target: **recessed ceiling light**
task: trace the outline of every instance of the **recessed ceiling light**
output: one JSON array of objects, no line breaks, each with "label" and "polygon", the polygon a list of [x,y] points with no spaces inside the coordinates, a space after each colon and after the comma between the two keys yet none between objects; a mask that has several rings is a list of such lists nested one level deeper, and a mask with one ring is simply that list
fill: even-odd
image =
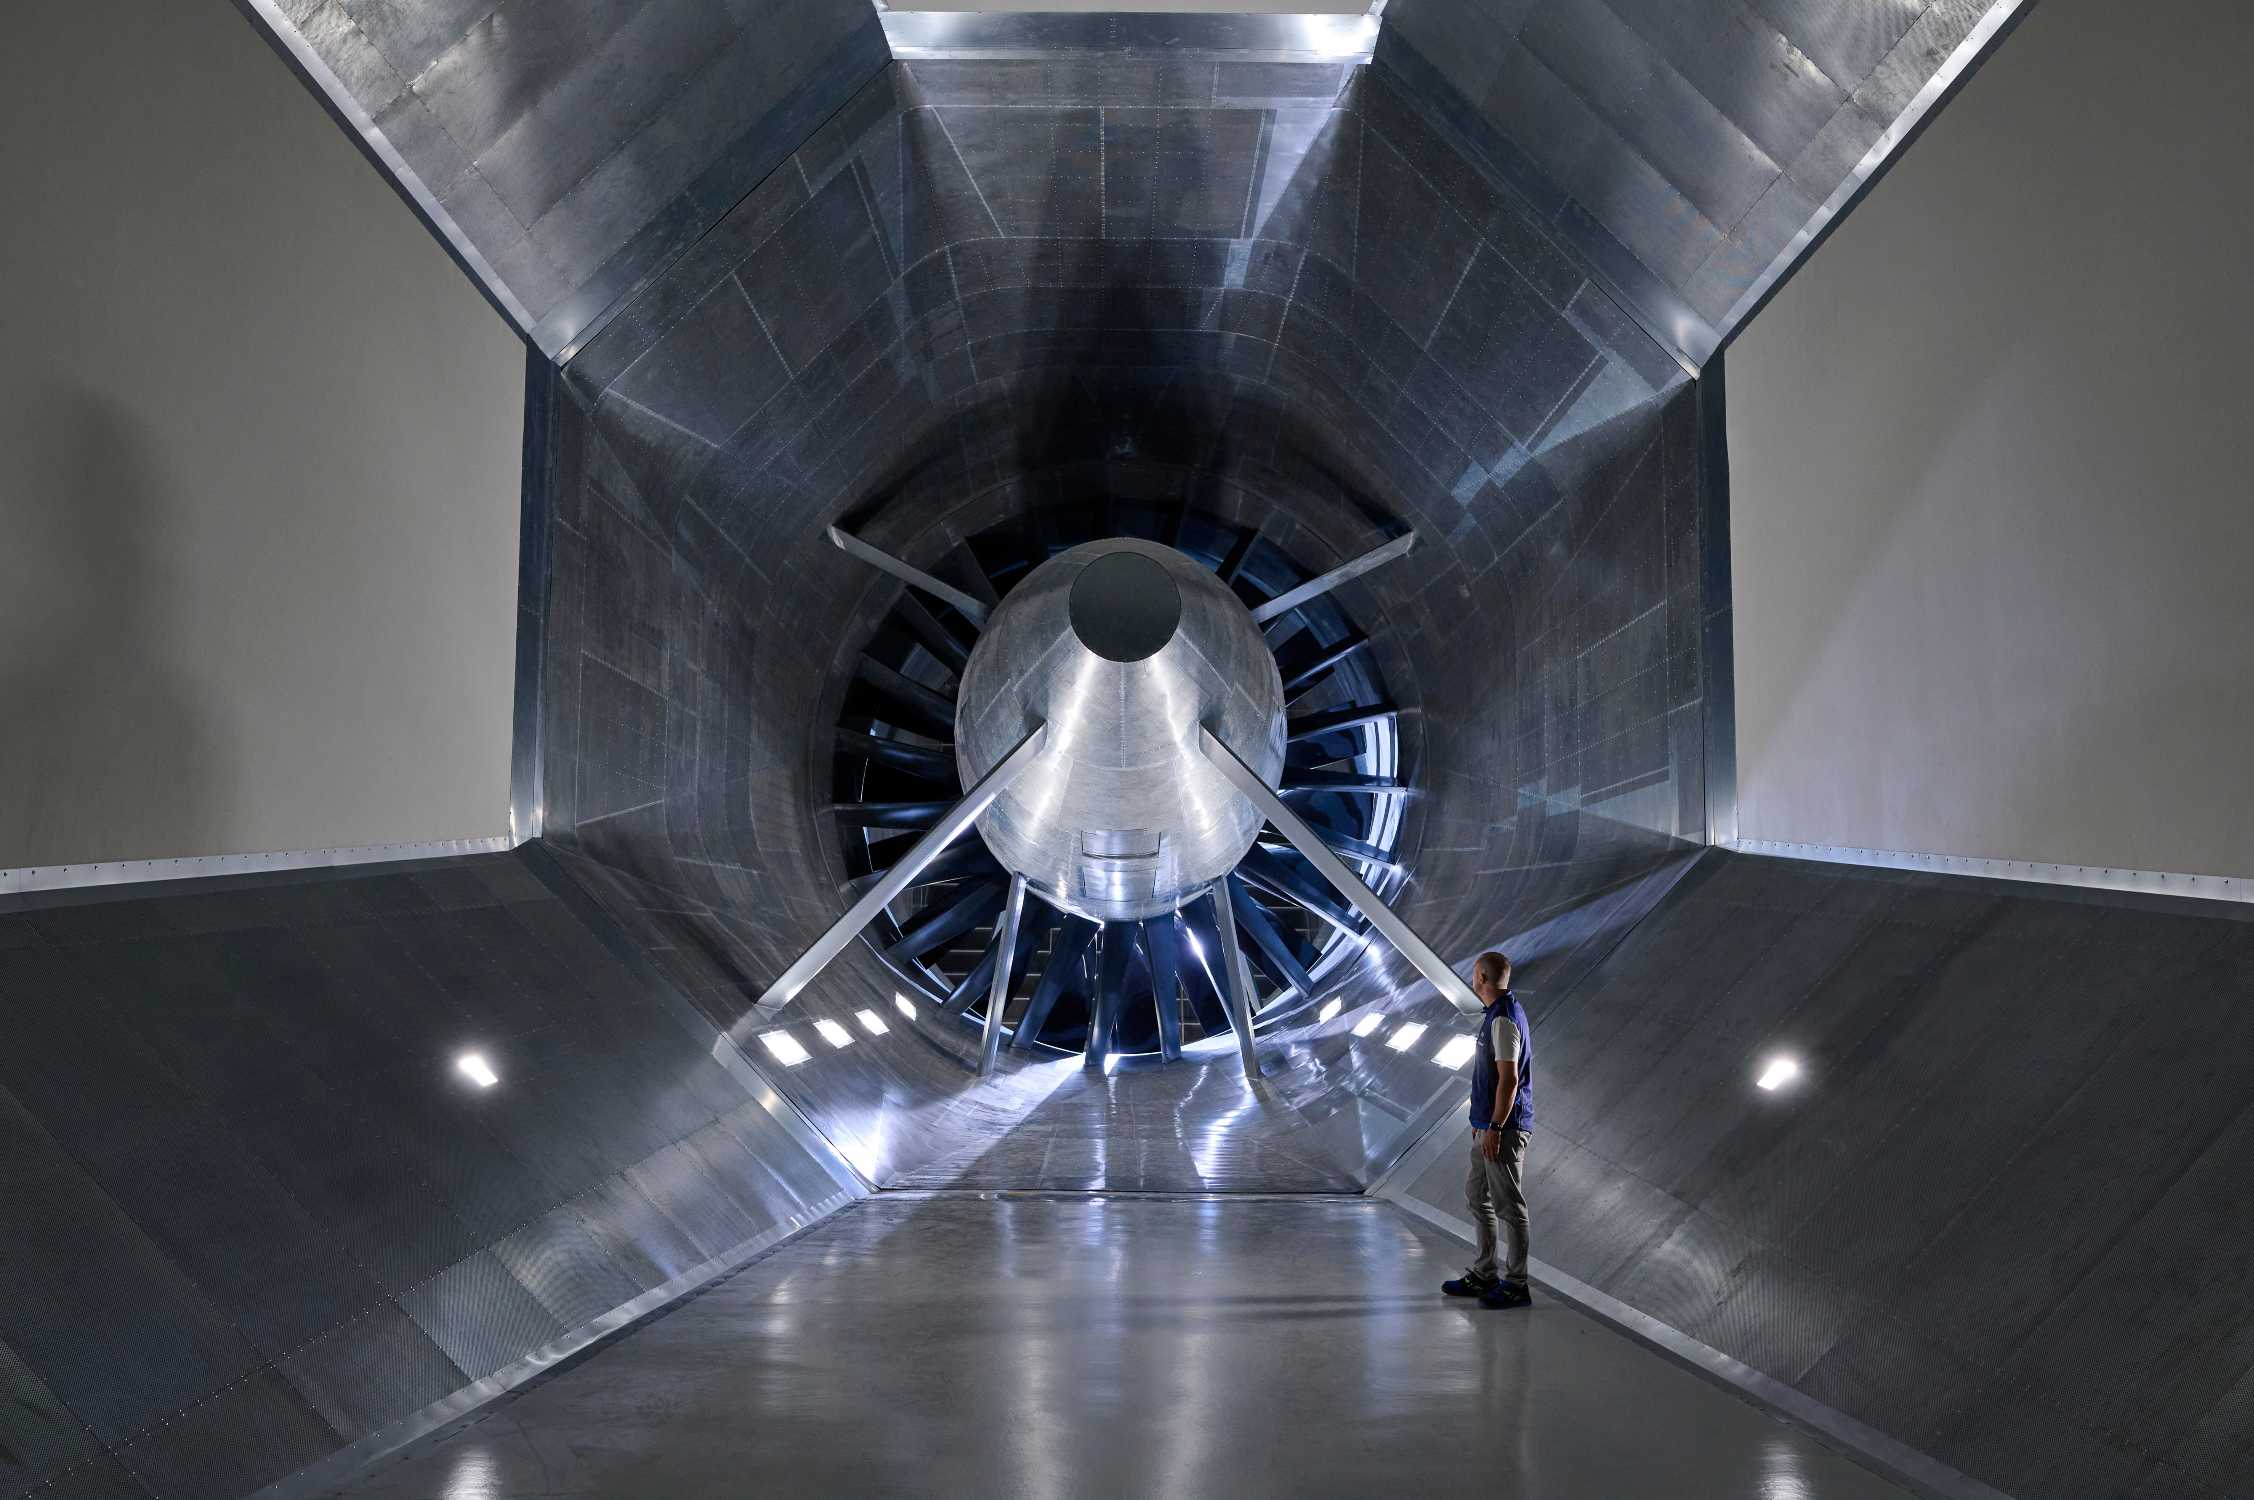
[{"label": "recessed ceiling light", "polygon": [[865,1031],[874,1036],[886,1035],[889,1029],[881,1016],[871,1009],[860,1009],[855,1014],[855,1018]]},{"label": "recessed ceiling light", "polygon": [[1459,1035],[1452,1038],[1439,1049],[1433,1060],[1444,1068],[1459,1068],[1471,1059],[1475,1050],[1475,1040],[1469,1036]]},{"label": "recessed ceiling light", "polygon": [[894,999],[895,1008],[901,1015],[912,1021],[917,1017],[917,1008],[913,1002],[903,995],[896,993]]},{"label": "recessed ceiling light", "polygon": [[456,1061],[456,1069],[480,1088],[490,1088],[499,1082],[498,1076],[481,1053],[471,1052],[460,1055]]},{"label": "recessed ceiling light", "polygon": [[788,1033],[781,1031],[760,1032],[760,1041],[773,1057],[787,1067],[794,1067],[807,1061],[810,1055],[800,1042]]},{"label": "recessed ceiling light", "polygon": [[1343,999],[1334,997],[1323,1005],[1318,1012],[1318,1023],[1327,1023],[1340,1013],[1343,1006]]},{"label": "recessed ceiling light", "polygon": [[1800,1074],[1800,1067],[1794,1059],[1784,1057],[1770,1059],[1756,1080],[1756,1086],[1766,1091],[1773,1091],[1796,1079]]},{"label": "recessed ceiling light", "polygon": [[841,1049],[851,1045],[854,1039],[849,1031],[837,1021],[829,1019],[823,1019],[815,1022],[816,1031],[834,1047]]},{"label": "recessed ceiling light", "polygon": [[1352,1030],[1352,1035],[1359,1038],[1369,1036],[1383,1024],[1382,1014],[1371,1012],[1356,1023]]},{"label": "recessed ceiling light", "polygon": [[1397,1029],[1386,1043],[1389,1050],[1405,1051],[1419,1041],[1428,1028],[1424,1023],[1407,1022]]}]

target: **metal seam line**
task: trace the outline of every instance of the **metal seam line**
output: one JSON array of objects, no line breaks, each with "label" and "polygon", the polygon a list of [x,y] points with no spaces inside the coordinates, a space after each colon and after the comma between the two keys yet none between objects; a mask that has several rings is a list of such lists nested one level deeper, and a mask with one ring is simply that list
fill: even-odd
[{"label": "metal seam line", "polygon": [[1416,533],[1411,531],[1361,555],[1334,569],[1318,576],[1255,608],[1252,612],[1254,623],[1262,625],[1350,581],[1410,552],[1416,543]]},{"label": "metal seam line", "polygon": [[1267,785],[1208,730],[1200,729],[1200,742],[1206,754],[1240,793],[1246,796],[1339,893],[1351,902],[1438,990],[1467,1015],[1481,1014],[1484,1009],[1467,985],[1419,936],[1340,861],[1301,819],[1287,807]]},{"label": "metal seam line", "polygon": [[970,619],[974,626],[983,630],[988,620],[988,607],[963,591],[955,588],[895,557],[878,549],[835,526],[830,526],[826,532],[832,543],[847,554],[870,564],[885,573],[944,602]]},{"label": "metal seam line", "polygon": [[49,865],[0,869],[0,895],[247,874],[269,871],[351,867],[359,865],[505,852],[521,841],[508,834],[488,837],[280,851]]},{"label": "metal seam line", "polygon": [[2254,878],[2191,874],[2049,861],[2037,861],[1750,839],[1725,840],[1720,847],[1747,855],[2053,885],[2127,893],[2254,904]]},{"label": "metal seam line", "polygon": [[833,925],[759,997],[753,1011],[731,1029],[732,1036],[764,1006],[784,1007],[855,939],[864,927],[896,897],[1033,762],[1046,740],[1046,724],[1037,726],[893,866],[891,870]]},{"label": "metal seam line", "polygon": [[238,0],[286,51],[337,114],[345,120],[405,196],[422,213],[529,345],[536,321],[432,191],[379,128],[371,116],[275,0]]},{"label": "metal seam line", "polygon": [[1726,346],[1864,190],[1885,172],[1928,118],[1985,58],[2032,0],[1996,0],[1851,171],[1722,316],[1717,331]]}]

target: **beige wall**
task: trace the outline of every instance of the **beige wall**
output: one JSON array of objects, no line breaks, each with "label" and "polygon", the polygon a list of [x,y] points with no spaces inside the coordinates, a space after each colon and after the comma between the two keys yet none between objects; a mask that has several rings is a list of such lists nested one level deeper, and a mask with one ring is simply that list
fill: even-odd
[{"label": "beige wall", "polygon": [[0,62],[0,363],[0,867],[486,836],[506,833],[523,353],[517,341],[285,66],[226,0],[96,6],[76,0],[24,0],[10,7]]},{"label": "beige wall", "polygon": [[2254,491],[2246,445],[2248,330],[2254,330],[2254,120],[2241,74],[2254,37],[2245,7],[2216,0],[2153,9],[2087,0],[2045,0],[1727,353],[1743,838],[2254,877]]}]

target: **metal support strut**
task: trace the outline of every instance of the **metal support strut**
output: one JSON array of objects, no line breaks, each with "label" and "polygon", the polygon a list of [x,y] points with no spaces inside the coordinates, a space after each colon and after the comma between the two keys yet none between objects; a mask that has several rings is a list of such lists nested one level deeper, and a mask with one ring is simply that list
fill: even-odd
[{"label": "metal support strut", "polygon": [[1466,1014],[1479,1015],[1484,1009],[1465,981],[1335,855],[1309,825],[1296,814],[1258,776],[1208,730],[1200,729],[1200,743],[1207,756],[1236,790],[1248,798],[1301,855],[1445,996]]},{"label": "metal support strut", "polygon": [[1046,725],[1038,725],[901,857],[899,861],[760,996],[757,1007],[786,1005],[832,961],[903,891],[1034,761],[1047,737]]},{"label": "metal support strut", "polygon": [[827,531],[828,538],[839,549],[936,598],[954,608],[982,631],[988,619],[988,608],[972,596],[857,538],[833,525]]},{"label": "metal support strut", "polygon": [[1416,533],[1408,532],[1284,593],[1254,609],[1251,614],[1255,623],[1264,625],[1295,608],[1333,591],[1347,582],[1408,553],[1416,542]]},{"label": "metal support strut", "polygon": [[1022,874],[1013,874],[1002,916],[997,928],[995,943],[996,959],[982,1034],[979,1070],[981,1076],[990,1076],[995,1069],[1002,1030],[1002,1021],[1013,978],[1012,969],[1026,896],[1026,880]]},{"label": "metal support strut", "polygon": [[1253,1035],[1251,985],[1225,880],[1211,887],[1209,893],[1221,948],[1221,961],[1226,973],[1224,994],[1247,1080],[1257,1081],[1261,1076]]}]

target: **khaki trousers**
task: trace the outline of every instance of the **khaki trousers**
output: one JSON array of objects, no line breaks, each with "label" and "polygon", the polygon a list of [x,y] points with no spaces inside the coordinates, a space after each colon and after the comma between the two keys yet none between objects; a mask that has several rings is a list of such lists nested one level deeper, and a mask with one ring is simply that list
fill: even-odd
[{"label": "khaki trousers", "polygon": [[[1502,1146],[1496,1160],[1487,1160],[1480,1147],[1480,1132],[1472,1132],[1470,1165],[1466,1183],[1466,1200],[1478,1235],[1477,1256],[1470,1269],[1477,1275],[1520,1283],[1526,1282],[1529,1247],[1529,1218],[1523,1190],[1523,1173],[1530,1132],[1506,1129],[1502,1133]],[[1498,1261],[1499,1239],[1507,1234],[1508,1258]]]}]

